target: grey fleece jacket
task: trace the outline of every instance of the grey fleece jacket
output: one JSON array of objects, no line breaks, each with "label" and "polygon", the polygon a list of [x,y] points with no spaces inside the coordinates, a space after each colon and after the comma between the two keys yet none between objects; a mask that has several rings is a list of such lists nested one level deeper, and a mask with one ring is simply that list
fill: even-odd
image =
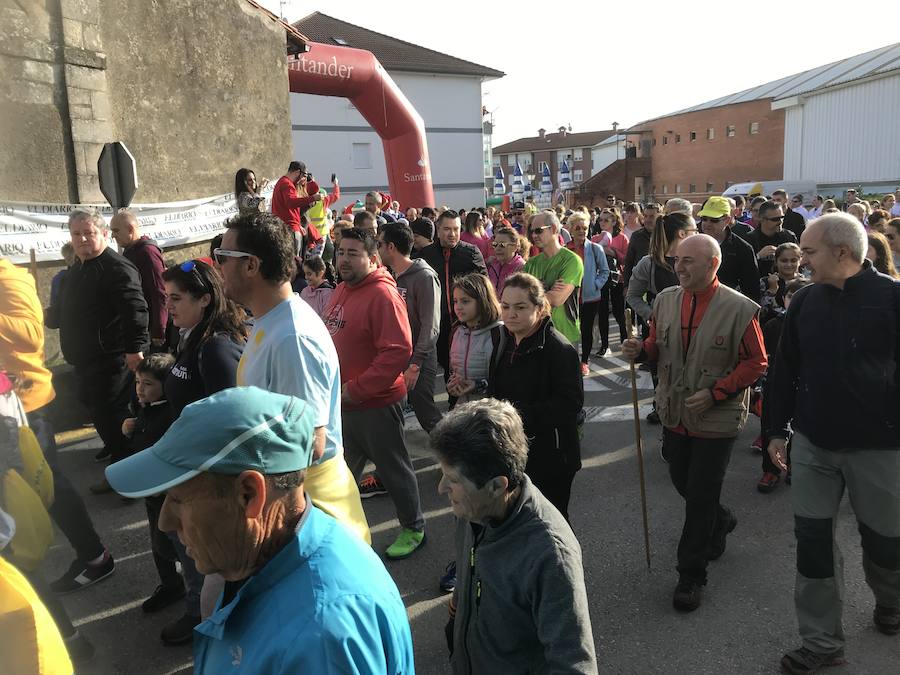
[{"label": "grey fleece jacket", "polygon": [[456,613],[453,628],[452,670],[455,674],[487,673],[594,674],[598,672],[584,579],[580,546],[569,525],[526,476],[523,481],[521,494],[507,519],[497,527],[475,525],[460,518],[456,534],[458,580],[453,597]]},{"label": "grey fleece jacket", "polygon": [[436,355],[436,344],[440,330],[440,309],[441,292],[438,276],[431,266],[423,260],[417,258],[406,271],[396,276],[398,291],[405,300],[412,336],[413,351],[410,363],[421,367],[422,363]]}]

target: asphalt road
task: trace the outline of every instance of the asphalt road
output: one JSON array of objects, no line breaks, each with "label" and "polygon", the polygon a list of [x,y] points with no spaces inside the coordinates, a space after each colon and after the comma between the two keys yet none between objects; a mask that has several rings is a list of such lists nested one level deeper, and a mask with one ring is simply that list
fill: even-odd
[{"label": "asphalt road", "polygon": [[[788,487],[781,484],[773,494],[763,496],[755,490],[761,459],[748,448],[759,428],[753,417],[736,444],[723,491],[723,502],[734,509],[739,521],[723,557],[712,565],[702,607],[688,616],[673,611],[670,598],[676,581],[675,550],[682,523],[683,504],[669,482],[666,466],[658,455],[660,429],[642,422],[652,559],[650,571],[645,565],[630,389],[625,364],[617,359],[594,360],[585,388],[589,417],[583,446],[584,468],[576,477],[570,508],[572,524],[583,548],[585,574],[600,672],[636,674],[777,673],[781,653],[798,645],[792,596],[795,546]],[[116,574],[93,587],[65,597],[64,602],[77,626],[97,645],[97,657],[79,673],[159,674],[191,671],[191,649],[164,647],[157,637],[162,626],[181,615],[180,605],[151,616],[141,613],[140,604],[157,583],[151,558],[143,503],[124,504],[116,495],[91,496],[86,486],[100,478],[102,466],[92,461],[100,442],[94,438],[65,448],[61,460],[74,483],[82,489],[99,532],[116,559]],[[443,630],[447,618],[446,597],[436,584],[451,554],[452,518],[446,500],[436,493],[439,471],[425,444],[425,436],[412,421],[408,438],[419,478],[428,536],[427,545],[408,560],[387,563],[409,610],[418,673],[449,673]],[[845,556],[846,591],[844,613],[848,664],[828,673],[884,674],[900,672],[900,637],[890,638],[877,633],[870,622],[874,599],[864,582],[855,519],[846,501],[838,525],[838,539]],[[397,523],[389,497],[376,497],[364,502],[378,552],[391,542]],[[67,567],[72,551],[60,535],[46,562],[46,576],[52,579]],[[648,375],[642,373],[639,394],[646,408],[651,394]]]}]

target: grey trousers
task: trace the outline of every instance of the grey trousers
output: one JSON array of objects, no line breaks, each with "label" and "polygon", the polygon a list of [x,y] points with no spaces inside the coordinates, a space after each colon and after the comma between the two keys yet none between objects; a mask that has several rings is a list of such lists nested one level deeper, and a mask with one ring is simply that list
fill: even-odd
[{"label": "grey trousers", "polygon": [[399,522],[402,527],[418,531],[424,530],[425,522],[421,507],[417,480],[405,442],[404,421],[401,401],[385,407],[355,411],[343,410],[342,415],[342,425],[345,460],[356,481],[360,481],[367,459],[375,464],[380,479],[394,503]]},{"label": "grey trousers", "polygon": [[408,394],[408,401],[414,412],[423,430],[429,434],[442,416],[434,401],[434,392],[437,373],[437,365],[436,352],[432,352],[421,364],[419,376],[415,386]]},{"label": "grey trousers", "polygon": [[795,600],[800,635],[804,646],[814,652],[827,653],[843,647],[845,640],[842,627],[843,581],[843,559],[834,537],[835,523],[845,487],[857,519],[863,553],[863,565],[866,581],[873,591],[876,603],[888,607],[900,607],[900,448],[868,449],[848,449],[836,452],[816,446],[800,432],[793,436],[791,455],[792,469],[792,496],[797,544],[797,568]]}]

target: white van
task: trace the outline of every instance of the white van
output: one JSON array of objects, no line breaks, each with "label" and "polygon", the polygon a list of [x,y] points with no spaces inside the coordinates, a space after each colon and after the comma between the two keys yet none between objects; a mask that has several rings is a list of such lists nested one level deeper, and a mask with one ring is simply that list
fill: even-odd
[{"label": "white van", "polygon": [[721,194],[725,197],[732,197],[736,195],[747,197],[755,187],[757,191],[761,185],[763,195],[771,195],[774,190],[783,189],[790,195],[799,194],[803,195],[805,204],[811,204],[812,200],[816,193],[817,185],[811,182],[787,181],[759,181],[757,182],[739,183],[731,186]]}]

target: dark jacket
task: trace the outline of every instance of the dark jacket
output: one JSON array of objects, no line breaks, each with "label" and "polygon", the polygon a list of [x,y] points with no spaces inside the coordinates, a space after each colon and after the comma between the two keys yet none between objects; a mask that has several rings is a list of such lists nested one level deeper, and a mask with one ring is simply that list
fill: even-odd
[{"label": "dark jacket", "polygon": [[806,222],[803,215],[789,208],[786,209],[783,224],[784,229],[791,231],[795,235],[798,242],[806,226]]},{"label": "dark jacket", "polygon": [[84,365],[103,357],[145,351],[149,348],[148,311],[137,268],[124,257],[107,247],[99,256],[85,262],[76,262],[67,275],[56,317],[47,316],[47,325],[54,328],[53,321],[58,318],[62,351],[66,361],[73,365]]},{"label": "dark jacket", "polygon": [[584,399],[583,384],[578,353],[568,340],[553,327],[550,318],[546,317],[537,331],[517,345],[513,336],[504,328],[504,338],[498,347],[499,353],[492,358],[489,378],[488,395],[511,402],[522,416],[526,435],[529,439],[529,457],[544,455],[569,463],[573,472],[581,467],[580,441],[577,426]]},{"label": "dark jacket", "polygon": [[863,270],[845,282],[843,290],[828,284],[816,283],[798,290],[793,296],[785,318],[775,366],[771,373],[771,419],[769,436],[786,437],[788,423],[818,446],[835,451],[857,448],[900,448],[900,283],[874,270],[866,260]]},{"label": "dark jacket", "polygon": [[540,492],[526,474],[523,479],[521,494],[505,520],[498,525],[480,525],[460,519],[457,526],[456,541],[458,579],[451,606],[456,608],[455,619],[451,619],[451,669],[457,674],[532,673],[597,674],[597,667],[579,543],[565,519]]},{"label": "dark jacket", "polygon": [[759,286],[760,275],[755,253],[751,245],[728,229],[726,229],[726,236],[720,246],[722,253],[722,258],[717,277],[722,284],[740,292],[758,304],[760,303]]},{"label": "dark jacket", "polygon": [[135,428],[129,444],[130,454],[135,454],[153,445],[163,437],[177,415],[173,415],[167,401],[163,399],[147,405],[139,406],[136,416]]},{"label": "dark jacket", "polygon": [[740,221],[736,221],[731,227],[732,233],[736,235],[740,238],[746,241],[749,235],[755,230],[749,224]]},{"label": "dark jacket", "polygon": [[122,255],[131,262],[139,271],[143,293],[148,306],[149,314],[149,329],[151,339],[165,339],[168,320],[168,313],[166,309],[166,296],[164,283],[162,277],[165,267],[161,250],[156,242],[147,236],[143,236],[122,251]]},{"label": "dark jacket", "polygon": [[453,278],[473,272],[487,275],[486,268],[482,253],[473,245],[461,241],[452,249],[444,249],[441,245],[438,240],[420,251],[419,258],[425,260],[437,273],[441,288],[441,326],[448,326],[453,315],[451,288]]},{"label": "dark jacket", "polygon": [[[797,243],[797,239],[793,232],[783,229],[770,236],[766,235],[760,227],[747,235],[746,240],[753,248],[754,254],[758,255],[760,251],[768,245],[772,245],[777,248],[780,244],[790,242]],[[767,276],[772,272],[774,265],[774,255],[765,259],[757,259],[760,278]]]},{"label": "dark jacket", "polygon": [[627,288],[633,268],[644,256],[648,255],[652,236],[651,232],[642,226],[640,229],[634,232],[631,236],[623,265],[623,279]]},{"label": "dark jacket", "polygon": [[228,335],[219,333],[211,336],[198,347],[190,346],[183,349],[178,355],[176,361],[164,382],[164,390],[174,417],[178,418],[185,406],[227,388],[236,387],[236,373],[243,349],[243,345],[232,340]]}]

